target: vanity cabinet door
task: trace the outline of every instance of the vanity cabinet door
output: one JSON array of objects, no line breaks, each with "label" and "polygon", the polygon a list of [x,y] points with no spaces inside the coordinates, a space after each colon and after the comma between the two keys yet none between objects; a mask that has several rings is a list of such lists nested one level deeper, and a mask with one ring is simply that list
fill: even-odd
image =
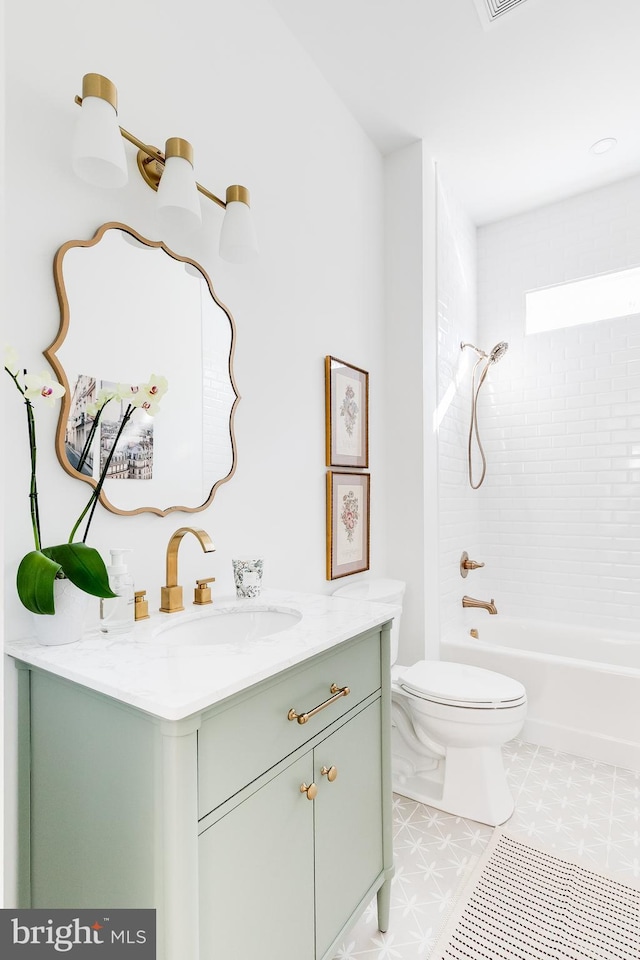
[{"label": "vanity cabinet door", "polygon": [[[379,699],[355,716],[314,749],[314,779],[319,788],[315,802],[316,928],[316,956],[321,959],[383,869],[381,722],[381,709]],[[335,767],[336,777],[331,782],[321,769]]]},{"label": "vanity cabinet door", "polygon": [[313,776],[313,756],[309,753],[298,759],[199,836],[200,888],[200,960],[252,960],[314,960],[314,892],[313,803],[299,790],[302,783],[311,784]]}]

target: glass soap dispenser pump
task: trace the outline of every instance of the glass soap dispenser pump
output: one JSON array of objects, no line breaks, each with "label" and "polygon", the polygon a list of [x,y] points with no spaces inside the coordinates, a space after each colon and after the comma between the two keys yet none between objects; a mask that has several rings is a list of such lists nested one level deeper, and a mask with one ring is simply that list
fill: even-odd
[{"label": "glass soap dispenser pump", "polygon": [[110,550],[111,556],[111,564],[107,568],[109,583],[113,592],[118,595],[114,598],[103,598],[100,602],[100,630],[104,633],[111,635],[123,634],[132,631],[134,623],[134,584],[133,579],[124,561],[124,554],[130,552],[129,548],[115,548]]}]

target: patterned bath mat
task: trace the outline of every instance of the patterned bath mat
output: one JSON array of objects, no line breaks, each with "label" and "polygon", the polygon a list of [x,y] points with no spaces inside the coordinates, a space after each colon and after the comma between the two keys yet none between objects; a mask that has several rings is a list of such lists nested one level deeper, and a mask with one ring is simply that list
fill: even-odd
[{"label": "patterned bath mat", "polygon": [[497,829],[467,882],[429,960],[588,960],[640,960],[640,891],[542,851]]}]

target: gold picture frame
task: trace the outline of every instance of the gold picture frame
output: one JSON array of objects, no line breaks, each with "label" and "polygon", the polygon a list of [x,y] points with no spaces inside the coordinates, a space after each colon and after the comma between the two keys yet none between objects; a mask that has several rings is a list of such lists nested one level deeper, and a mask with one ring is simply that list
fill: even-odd
[{"label": "gold picture frame", "polygon": [[326,580],[332,580],[370,569],[370,474],[341,471],[327,471],[327,531]]},{"label": "gold picture frame", "polygon": [[368,433],[369,407],[369,375],[367,371],[331,356],[325,356],[325,374],[326,466],[337,466],[355,468],[368,468],[369,464]]}]

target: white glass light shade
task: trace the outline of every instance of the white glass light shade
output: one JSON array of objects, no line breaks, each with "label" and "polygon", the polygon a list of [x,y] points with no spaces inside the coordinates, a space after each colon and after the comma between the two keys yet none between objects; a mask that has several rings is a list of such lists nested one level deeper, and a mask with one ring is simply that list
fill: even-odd
[{"label": "white glass light shade", "polygon": [[219,251],[221,258],[230,262],[241,263],[247,262],[255,258],[258,254],[258,245],[256,232],[249,206],[241,201],[235,200],[227,203],[220,236]]},{"label": "white glass light shade", "polygon": [[96,186],[112,188],[121,187],[127,183],[128,173],[124,144],[118,124],[116,111],[108,101],[98,97],[87,96],[83,98],[81,110],[77,122],[72,148],[72,165],[75,173],[82,179]]},{"label": "white glass light shade", "polygon": [[201,208],[192,165],[186,158],[179,156],[169,156],[166,160],[157,193],[157,215],[161,229],[168,238],[186,236],[201,225]]}]

